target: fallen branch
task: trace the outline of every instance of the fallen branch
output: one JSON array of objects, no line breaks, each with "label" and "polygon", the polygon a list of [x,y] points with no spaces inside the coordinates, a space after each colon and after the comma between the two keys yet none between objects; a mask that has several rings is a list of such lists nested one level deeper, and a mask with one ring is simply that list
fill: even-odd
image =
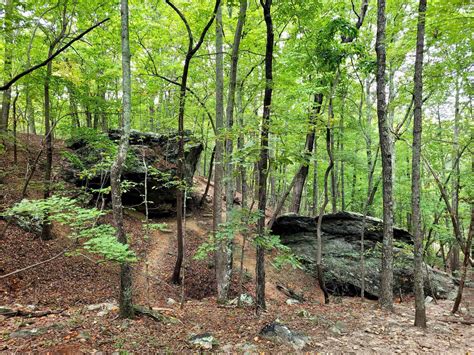
[{"label": "fallen branch", "polygon": [[135,312],[135,314],[140,315],[146,316],[158,322],[171,323],[175,323],[180,322],[179,320],[173,317],[169,317],[165,316],[159,312],[139,305],[134,305],[133,308]]},{"label": "fallen branch", "polygon": [[36,267],[54,260],[61,256],[65,254],[69,249],[66,249],[62,251],[49,259],[36,263],[21,269],[16,270],[7,274],[3,275],[0,276],[0,279],[3,279],[8,277],[19,273],[30,269]]},{"label": "fallen branch", "polygon": [[448,323],[458,323],[466,325],[472,325],[474,324],[474,320],[455,319],[450,319],[446,318],[444,319],[439,319],[440,321]]},{"label": "fallen branch", "polygon": [[300,294],[299,294],[287,287],[286,287],[280,283],[277,283],[276,286],[277,290],[278,290],[287,296],[293,299],[295,299],[301,302],[305,302],[305,298]]},{"label": "fallen branch", "polygon": [[54,310],[39,311],[33,312],[35,311],[14,310],[5,309],[5,311],[0,312],[0,315],[4,316],[8,318],[15,317],[21,317],[32,318],[43,317],[52,314],[60,314],[64,312],[64,310],[60,310],[52,311]]}]

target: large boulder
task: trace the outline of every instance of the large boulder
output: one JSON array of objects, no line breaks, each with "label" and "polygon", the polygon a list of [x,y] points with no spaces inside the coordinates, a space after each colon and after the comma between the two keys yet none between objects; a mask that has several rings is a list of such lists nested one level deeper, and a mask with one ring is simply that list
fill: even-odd
[{"label": "large boulder", "polygon": [[[323,215],[321,223],[322,249],[325,282],[328,289],[332,294],[353,296],[360,294],[361,281],[360,277],[361,273],[360,253],[361,247],[361,234],[363,223],[363,215],[356,213],[346,212]],[[295,254],[299,256],[308,271],[314,274],[316,263],[316,240],[317,218],[306,217],[295,215],[283,215],[276,219],[272,227],[272,233],[280,236],[281,242],[290,247]],[[367,216],[364,236],[365,262],[365,290],[368,298],[379,298],[381,256],[383,233],[381,220]],[[405,230],[398,228],[394,228],[394,294],[408,294],[413,292],[413,267],[412,236]],[[455,291],[455,285],[452,278],[447,274],[424,265],[425,279],[425,293],[440,298],[449,298]]]},{"label": "large boulder", "polygon": [[[129,182],[122,196],[123,204],[134,208],[140,211],[144,211],[145,176],[147,176],[146,182],[150,216],[162,216],[174,214],[176,210],[176,204],[178,144],[179,137],[176,133],[162,134],[136,131],[132,130],[129,141],[130,147],[121,179]],[[93,192],[110,186],[110,164],[103,158],[110,153],[110,144],[118,144],[121,134],[120,130],[110,130],[107,136],[95,137],[80,135],[67,141],[67,146],[73,154],[73,159],[69,159],[70,163],[66,164],[64,174],[68,180],[80,186],[85,186]],[[203,148],[202,144],[194,140],[189,132],[185,133],[185,179],[188,184],[192,184],[192,179]]]}]

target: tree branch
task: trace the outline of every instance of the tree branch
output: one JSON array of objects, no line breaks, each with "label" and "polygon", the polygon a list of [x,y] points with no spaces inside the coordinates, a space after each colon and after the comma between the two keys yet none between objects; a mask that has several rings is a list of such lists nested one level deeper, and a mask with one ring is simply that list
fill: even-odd
[{"label": "tree branch", "polygon": [[92,26],[75,37],[62,47],[56,51],[50,56],[42,62],[33,66],[26,70],[20,73],[14,77],[9,81],[2,86],[0,86],[0,91],[4,91],[9,89],[13,84],[23,77],[36,70],[46,65],[64,51],[69,47],[75,42],[79,40],[87,34],[107,21],[111,18],[107,18]]}]

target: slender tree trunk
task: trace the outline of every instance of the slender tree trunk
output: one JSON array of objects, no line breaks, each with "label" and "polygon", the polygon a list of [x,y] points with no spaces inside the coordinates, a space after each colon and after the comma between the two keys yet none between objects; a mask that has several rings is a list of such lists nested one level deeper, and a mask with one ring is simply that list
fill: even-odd
[{"label": "slender tree trunk", "polygon": [[222,222],[222,196],[224,188],[224,144],[223,140],[224,120],[224,76],[223,47],[222,6],[219,6],[216,16],[216,111],[216,129],[217,133],[216,140],[215,167],[214,180],[213,229],[216,240],[215,265],[216,269],[217,291],[217,296],[218,302],[222,303],[226,301],[227,297],[229,279],[227,242],[221,240],[217,240],[219,229]]},{"label": "slender tree trunk", "polygon": [[412,199],[411,203],[412,219],[411,224],[414,237],[414,277],[415,299],[415,326],[426,328],[426,316],[424,290],[423,267],[423,236],[422,232],[420,203],[421,193],[420,189],[421,185],[420,169],[421,155],[422,127],[423,79],[422,75],[423,67],[424,36],[425,28],[426,0],[419,0],[419,7],[415,65],[414,84],[414,111],[413,134],[412,159]]},{"label": "slender tree trunk", "polygon": [[386,24],[385,7],[386,3],[385,0],[378,0],[376,43],[377,69],[376,77],[377,81],[377,109],[379,132],[379,136],[382,159],[383,193],[383,240],[382,261],[381,280],[380,297],[379,302],[382,307],[389,310],[393,310],[393,198],[392,187],[393,183],[392,178],[392,157],[393,147],[389,125],[387,119],[387,110],[385,90],[386,53],[385,42],[385,28]]},{"label": "slender tree trunk", "polygon": [[471,207],[471,221],[468,236],[465,247],[464,254],[464,260],[462,266],[459,286],[458,291],[452,311],[452,313],[456,313],[458,311],[461,301],[466,278],[469,265],[469,260],[471,253],[471,249],[474,232],[474,208]]},{"label": "slender tree trunk", "polygon": [[[231,224],[234,197],[233,170],[232,158],[233,152],[233,145],[232,132],[234,121],[235,92],[237,83],[237,73],[240,43],[247,9],[247,0],[241,0],[238,21],[234,37],[231,58],[226,114],[226,126],[225,153],[225,175],[224,179],[225,185],[226,207],[226,222]],[[216,263],[216,270],[218,290],[218,302],[222,303],[226,301],[230,284],[232,271],[234,235],[226,237],[229,239],[219,243],[217,254],[219,263]],[[219,81],[218,90],[223,90],[223,65],[222,42],[223,31],[222,24],[221,5],[216,18],[217,27],[216,38],[216,46],[220,60],[216,68],[218,71],[217,75]],[[219,107],[219,115],[223,107],[223,93],[220,92],[215,95],[219,96]]]},{"label": "slender tree trunk", "polygon": [[[247,170],[245,166],[244,162],[239,164],[240,188],[242,198],[242,202],[241,207],[243,208],[247,208],[247,193],[248,189],[247,176]],[[238,113],[238,119],[239,125],[242,129],[245,125],[244,116],[244,109],[242,103],[242,85],[240,84],[238,89],[236,93],[236,105]],[[245,144],[245,139],[244,135],[243,130],[240,130],[237,143],[237,147],[240,152],[243,149]]]},{"label": "slender tree trunk", "polygon": [[339,129],[340,134],[340,138],[339,140],[340,144],[340,148],[339,153],[342,158],[340,160],[340,188],[341,206],[341,210],[344,211],[346,210],[345,195],[345,173],[344,150],[344,115],[345,101],[345,97],[343,97],[341,113],[340,130]]},{"label": "slender tree trunk", "polygon": [[[121,39],[122,61],[122,87],[123,93],[122,97],[123,103],[122,128],[122,133],[118,149],[116,158],[112,165],[110,174],[113,215],[116,227],[117,238],[120,243],[127,244],[127,236],[124,228],[121,183],[121,176],[129,145],[131,114],[131,80],[130,57],[131,59],[129,40],[129,19],[128,0],[121,0]],[[120,277],[120,295],[119,299],[120,315],[123,318],[132,318],[134,314],[133,306],[132,283],[132,272],[131,265],[126,262],[121,264]]]},{"label": "slender tree trunk", "polygon": [[[454,125],[453,148],[453,152],[451,160],[454,162],[452,167],[453,171],[452,188],[452,199],[451,206],[452,204],[453,213],[457,216],[459,216],[459,192],[460,172],[459,159],[456,158],[459,156],[459,114],[460,110],[459,105],[460,88],[459,81],[460,73],[456,73],[457,75],[455,84],[455,106]],[[454,242],[452,246],[452,251],[450,261],[450,268],[452,273],[455,274],[459,270],[460,262],[459,256],[460,248],[458,243]]]},{"label": "slender tree trunk", "polygon": [[[337,191],[336,180],[337,182],[336,173],[336,169],[331,169],[330,173],[331,185],[331,201],[332,213],[336,213],[337,211]],[[328,110],[331,122],[332,121],[334,120],[333,103],[332,94],[329,100]],[[330,132],[331,136],[330,139],[330,143],[331,157],[334,151],[334,132],[331,128]],[[333,157],[330,159],[332,159],[334,163]]]},{"label": "slender tree trunk", "polygon": [[315,137],[316,131],[316,122],[320,112],[323,99],[323,95],[320,93],[318,94],[314,94],[314,101],[312,111],[310,115],[309,124],[309,130],[306,136],[305,151],[305,162],[301,166],[296,174],[296,178],[294,186],[294,192],[291,210],[295,213],[299,213],[303,191],[309,170],[310,159],[314,148]]},{"label": "slender tree trunk", "polygon": [[[207,33],[215,18],[220,4],[220,0],[216,0],[212,16],[201,33],[198,41],[194,46],[194,38],[187,20],[184,15],[170,0],[165,1],[175,12],[178,15],[185,26],[188,34],[188,48],[183,67],[180,86],[178,124],[178,133],[179,137],[178,152],[177,175],[179,184],[183,185],[186,183],[184,179],[184,162],[185,158],[184,145],[184,120],[187,84],[190,62],[193,57],[201,46]],[[183,228],[184,192],[185,186],[178,186],[176,195],[177,197],[177,257],[172,277],[172,282],[176,284],[181,283],[181,272],[184,256],[184,232]]]},{"label": "slender tree trunk", "polygon": [[[372,129],[372,106],[371,95],[370,91],[371,83],[368,78],[366,81],[366,106],[367,126],[365,135],[366,145],[367,169],[367,176],[369,176],[372,169],[372,139],[371,135]],[[372,192],[372,187],[373,179],[367,179],[368,183],[367,189],[368,193]],[[367,214],[372,216],[372,211],[370,206],[368,206]]]},{"label": "slender tree trunk", "polygon": [[313,194],[312,208],[311,215],[316,217],[319,200],[319,196],[318,175],[318,170],[317,149],[317,139],[315,139],[314,142],[314,148],[313,157],[314,161],[313,166]]},{"label": "slender tree trunk", "polygon": [[[12,50],[13,28],[12,24],[13,14],[14,7],[13,0],[6,0],[4,10],[5,11],[4,18],[4,28],[3,26],[5,43],[4,54],[4,76],[5,82],[9,81],[12,77]],[[2,106],[0,124],[0,132],[8,130],[8,122],[10,109],[11,95],[11,88],[6,89],[8,90],[3,91],[2,102]]]},{"label": "slender tree trunk", "polygon": [[13,151],[14,163],[16,166],[17,162],[17,125],[18,121],[17,114],[17,104],[19,93],[18,89],[17,87],[15,97],[13,101],[13,111],[12,115],[13,121]]},{"label": "slender tree trunk", "polygon": [[329,304],[329,295],[325,285],[324,274],[322,262],[322,245],[321,226],[323,217],[327,206],[329,202],[328,183],[329,177],[332,170],[334,166],[334,162],[332,154],[331,143],[331,137],[332,139],[330,123],[331,125],[331,115],[329,112],[327,125],[326,130],[326,148],[329,160],[328,166],[325,172],[324,181],[324,199],[319,213],[317,225],[317,245],[316,249],[317,253],[316,258],[316,270],[318,281],[320,287],[323,292],[325,300],[325,304]]},{"label": "slender tree trunk", "polygon": [[[45,137],[46,159],[44,178],[44,185],[43,198],[46,199],[50,197],[51,193],[52,164],[53,156],[53,136],[52,132],[49,134],[46,133],[51,131],[50,95],[50,81],[52,73],[52,62],[48,62],[46,70],[46,75],[44,85],[44,117]],[[51,230],[51,226],[48,220],[48,216],[46,215],[43,222],[43,226],[41,238],[44,240],[48,240],[52,239]],[[48,53],[48,58],[53,52],[54,48],[51,46]]]},{"label": "slender tree trunk", "polygon": [[[267,179],[268,169],[268,153],[269,131],[271,120],[271,109],[273,85],[273,57],[274,35],[271,11],[272,0],[259,0],[263,9],[263,13],[266,26],[266,41],[265,64],[265,87],[263,105],[263,113],[261,129],[260,146],[260,157],[258,165],[258,209],[261,214],[257,222],[257,238],[261,239],[265,238],[265,220]],[[265,249],[261,242],[257,243],[256,260],[256,307],[257,313],[266,309],[265,294]]]}]

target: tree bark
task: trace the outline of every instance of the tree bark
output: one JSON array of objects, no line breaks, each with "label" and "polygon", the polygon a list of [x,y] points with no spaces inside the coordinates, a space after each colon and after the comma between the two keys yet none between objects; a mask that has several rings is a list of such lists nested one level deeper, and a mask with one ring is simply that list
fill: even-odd
[{"label": "tree bark", "polygon": [[217,301],[223,304],[227,298],[229,275],[228,264],[229,266],[228,256],[227,243],[221,240],[217,240],[218,233],[222,222],[222,195],[224,191],[224,144],[223,140],[224,122],[224,76],[223,47],[222,6],[219,6],[216,16],[216,111],[216,129],[217,133],[216,138],[215,169],[214,177],[213,222],[213,230],[216,241],[215,263],[217,287]]},{"label": "tree bark", "polygon": [[471,252],[472,241],[474,232],[474,208],[471,207],[471,221],[468,236],[465,247],[464,254],[464,260],[462,265],[460,281],[458,291],[452,311],[452,313],[456,313],[458,311],[462,298],[463,291],[467,274],[467,272],[469,265],[469,260]]},{"label": "tree bark", "polygon": [[[459,194],[460,172],[460,166],[457,157],[459,154],[459,115],[460,111],[459,104],[460,89],[459,80],[460,74],[456,72],[457,75],[455,85],[455,107],[454,124],[453,147],[453,151],[451,159],[453,162],[452,170],[453,168],[452,191],[452,201],[451,203],[453,211],[459,221]],[[450,265],[451,273],[455,274],[459,270],[460,264],[459,254],[460,252],[460,248],[458,243],[454,242],[452,245],[452,251],[450,261]]]},{"label": "tree bark", "polygon": [[329,295],[325,285],[324,274],[322,262],[322,247],[321,226],[323,217],[327,206],[329,202],[328,185],[329,176],[334,166],[334,162],[332,154],[331,143],[331,138],[332,138],[330,125],[331,119],[331,114],[328,114],[328,120],[326,130],[326,148],[329,160],[329,163],[324,176],[324,199],[319,213],[317,225],[317,243],[316,252],[317,250],[316,261],[317,274],[318,282],[320,287],[323,292],[325,300],[325,304],[329,304]]},{"label": "tree bark", "polygon": [[380,297],[379,302],[382,307],[389,310],[393,310],[393,198],[392,187],[393,183],[392,178],[392,156],[393,148],[390,130],[387,118],[387,110],[385,89],[386,85],[385,81],[386,63],[385,33],[386,21],[385,10],[386,0],[378,0],[376,43],[377,71],[376,73],[377,85],[377,108],[380,148],[381,146],[383,184],[383,242],[382,259],[381,282]]},{"label": "tree bark", "polygon": [[[5,10],[4,19],[4,28],[3,26],[5,43],[4,54],[4,79],[10,80],[12,76],[12,51],[13,29],[12,20],[14,7],[13,0],[6,0],[4,10]],[[8,130],[8,124],[10,108],[11,96],[11,88],[7,88],[3,93],[2,98],[2,106],[0,122],[0,132]]]},{"label": "tree bark", "polygon": [[265,250],[261,240],[265,238],[265,221],[267,180],[268,170],[268,154],[269,132],[271,121],[271,110],[273,86],[273,57],[274,35],[273,24],[271,12],[272,0],[259,0],[263,9],[263,13],[266,26],[266,41],[265,64],[265,87],[263,105],[263,113],[260,136],[260,158],[258,164],[258,209],[261,214],[257,222],[257,238],[261,239],[260,243],[257,243],[256,258],[256,308],[257,314],[261,311],[266,309],[265,294]]},{"label": "tree bark", "polygon": [[[52,168],[53,150],[53,138],[52,131],[49,135],[45,133],[51,131],[50,95],[50,80],[52,73],[52,62],[49,62],[47,66],[46,75],[44,85],[44,120],[45,134],[46,160],[44,178],[44,183],[43,198],[46,199],[50,197]],[[44,218],[41,239],[44,240],[48,240],[52,239],[51,230],[51,226],[46,215]],[[50,47],[49,53],[51,53],[54,48]]]},{"label": "tree bark", "polygon": [[423,58],[424,44],[425,20],[427,0],[420,0],[419,2],[415,65],[414,82],[414,111],[413,134],[412,157],[412,184],[411,188],[412,192],[411,204],[412,218],[411,224],[414,237],[414,279],[415,301],[415,326],[423,328],[426,328],[426,318],[423,271],[423,236],[421,222],[421,209],[420,211],[421,187],[420,165],[421,157],[422,127],[423,81]]},{"label": "tree bark", "polygon": [[[127,236],[124,228],[121,183],[121,175],[126,158],[129,144],[131,117],[131,59],[129,39],[129,19],[128,0],[121,0],[121,40],[122,62],[122,86],[123,94],[122,98],[123,102],[122,132],[116,158],[112,165],[110,174],[113,216],[115,221],[117,238],[120,243],[127,244]],[[131,318],[134,316],[132,287],[132,272],[131,265],[125,262],[121,264],[120,277],[120,293],[119,300],[120,316],[123,318]]]}]

